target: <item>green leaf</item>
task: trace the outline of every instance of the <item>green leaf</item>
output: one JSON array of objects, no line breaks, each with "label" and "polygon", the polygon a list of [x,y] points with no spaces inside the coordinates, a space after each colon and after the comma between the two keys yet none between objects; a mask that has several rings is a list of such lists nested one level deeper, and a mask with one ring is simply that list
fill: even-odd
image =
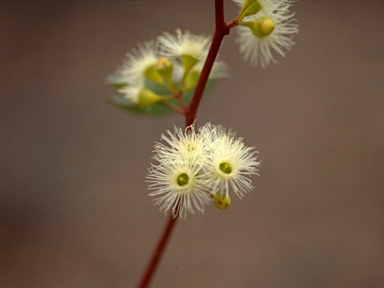
[{"label": "green leaf", "polygon": [[[152,105],[144,108],[139,107],[134,103],[128,99],[117,93],[109,102],[113,105],[125,110],[139,114],[143,114],[157,116],[162,116],[169,115],[176,112],[158,103]],[[167,96],[172,94],[172,92],[160,85],[147,79],[145,83],[145,87],[151,90],[157,94],[163,96]],[[185,103],[189,104],[193,95],[195,89],[191,89],[184,92],[183,97]],[[212,86],[216,79],[210,79],[207,84],[204,95],[210,90]],[[167,102],[179,107],[179,103],[177,99],[173,99],[167,101]],[[116,81],[112,84],[115,88],[117,84],[118,86],[118,81]],[[175,86],[178,87],[179,83],[175,83]],[[118,80],[117,78],[113,80]]]},{"label": "green leaf", "polygon": [[137,113],[138,114],[157,115],[158,116],[171,114],[169,113],[174,112],[168,108],[157,103],[147,107],[142,108],[137,106],[137,105],[128,99],[127,99],[121,95],[115,95],[109,102],[113,105],[126,110]]}]

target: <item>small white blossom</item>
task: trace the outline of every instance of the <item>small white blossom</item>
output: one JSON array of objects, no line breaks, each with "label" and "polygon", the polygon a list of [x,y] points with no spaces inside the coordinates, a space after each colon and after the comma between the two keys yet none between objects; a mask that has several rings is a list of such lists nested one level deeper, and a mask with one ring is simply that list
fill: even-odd
[{"label": "small white blossom", "polygon": [[[287,0],[283,1],[273,0],[269,1],[265,0],[258,0],[262,8],[257,14],[246,17],[246,23],[261,23],[262,20],[269,25],[267,34],[261,35],[254,31],[258,29],[258,28],[246,26],[238,26],[238,37],[237,41],[240,45],[240,51],[243,56],[244,60],[248,61],[255,66],[260,63],[260,65],[264,68],[272,62],[276,63],[273,53],[275,52],[284,57],[285,55],[285,50],[290,50],[294,44],[293,35],[298,33],[298,25],[293,18],[294,14],[289,11],[292,2]],[[236,0],[232,0],[238,3],[241,1]]]},{"label": "small white blossom", "polygon": [[133,48],[130,52],[126,54],[126,58],[122,66],[118,72],[128,85],[138,87],[144,85],[145,75],[146,70],[156,64],[159,58],[156,52],[155,41],[149,41],[147,42],[139,43],[137,48]]},{"label": "small white blossom", "polygon": [[199,128],[199,133],[204,140],[210,151],[214,149],[214,145],[215,141],[224,135],[226,135],[231,138],[235,137],[236,133],[230,129],[228,131],[221,125],[214,125],[210,123],[206,123],[205,125]]},{"label": "small white blossom", "polygon": [[130,52],[126,54],[126,58],[121,66],[115,74],[115,75],[123,85],[123,87],[118,89],[118,92],[124,97],[128,99],[138,106],[140,98],[139,97],[141,92],[145,87],[145,74],[148,69],[156,64],[158,60],[158,56],[156,53],[155,45],[154,41],[150,41],[137,44],[137,48],[133,48]]},{"label": "small white blossom", "polygon": [[220,193],[229,194],[229,189],[233,190],[240,199],[253,188],[250,177],[253,173],[257,175],[258,168],[260,164],[257,160],[257,152],[251,147],[246,147],[243,142],[243,138],[236,138],[234,132],[230,130],[228,132],[221,126],[216,126],[209,124],[202,128],[200,133],[208,139],[210,151],[208,165],[204,167],[204,172],[203,176],[208,186],[213,193]]},{"label": "small white blossom", "polygon": [[204,212],[204,207],[211,199],[209,194],[204,189],[203,180],[199,177],[200,166],[194,164],[172,161],[163,159],[159,165],[154,165],[149,169],[149,173],[147,177],[149,183],[149,190],[155,190],[148,195],[156,197],[155,201],[156,205],[160,205],[160,209],[165,212],[171,211],[173,217],[186,217],[187,212],[192,213],[196,210],[200,212]]},{"label": "small white blossom", "polygon": [[186,163],[192,163],[202,165],[206,164],[207,158],[207,149],[205,144],[199,134],[195,134],[195,130],[193,124],[184,130],[175,126],[174,129],[174,133],[168,130],[165,134],[162,134],[161,139],[169,145],[165,145],[160,142],[155,144],[155,154],[154,158],[160,162],[164,159],[171,161],[178,161]]},{"label": "small white blossom", "polygon": [[165,32],[157,38],[160,46],[160,50],[163,56],[171,58],[177,58],[183,56],[189,56],[199,60],[207,52],[210,41],[210,37],[203,35],[197,35],[191,34],[188,30],[183,33],[180,29],[176,29],[176,35]]},{"label": "small white blossom", "polygon": [[131,103],[138,104],[139,102],[139,98],[142,87],[138,86],[130,86],[128,85],[118,90],[120,94],[127,99],[128,99],[133,102]]},{"label": "small white blossom", "polygon": [[204,212],[204,205],[208,203],[211,199],[210,195],[205,188],[204,182],[200,174],[202,165],[206,164],[206,152],[201,139],[195,132],[192,125],[184,131],[176,126],[174,134],[168,131],[160,137],[167,145],[160,143],[155,143],[155,155],[153,158],[159,162],[157,166],[152,164],[147,177],[147,182],[150,182],[149,189],[154,191],[148,195],[156,197],[155,202],[164,212],[171,211],[173,217],[179,216],[185,219],[187,212],[194,213],[195,209],[200,212]]}]

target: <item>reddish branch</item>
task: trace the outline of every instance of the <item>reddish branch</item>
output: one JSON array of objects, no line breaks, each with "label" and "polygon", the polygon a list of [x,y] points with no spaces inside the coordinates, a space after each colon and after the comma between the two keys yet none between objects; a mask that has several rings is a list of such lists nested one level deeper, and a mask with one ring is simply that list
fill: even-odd
[{"label": "reddish branch", "polygon": [[215,0],[215,31],[211,45],[209,50],[208,55],[199,78],[199,80],[195,89],[194,94],[189,106],[186,111],[186,126],[192,125],[196,118],[196,114],[203,94],[205,88],[208,80],[208,78],[222,42],[224,36],[228,35],[230,30],[224,20],[224,7],[223,0]]},{"label": "reddish branch", "polygon": [[138,287],[142,288],[147,287],[155,270],[163,252],[171,233],[175,223],[176,223],[177,218],[172,218],[171,214],[169,218],[170,219],[168,219],[164,230],[154,251],[153,252],[152,257],[138,286]]}]

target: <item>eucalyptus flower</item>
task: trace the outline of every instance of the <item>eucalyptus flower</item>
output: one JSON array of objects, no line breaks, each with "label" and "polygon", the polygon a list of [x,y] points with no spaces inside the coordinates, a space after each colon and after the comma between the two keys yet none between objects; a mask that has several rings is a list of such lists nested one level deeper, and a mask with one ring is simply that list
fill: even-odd
[{"label": "eucalyptus flower", "polygon": [[178,127],[174,126],[174,132],[168,131],[161,136],[161,140],[166,143],[159,142],[155,144],[154,150],[155,154],[154,158],[160,162],[164,159],[167,159],[167,161],[178,161],[188,163],[192,163],[202,165],[206,164],[208,150],[200,135],[195,132],[194,124],[184,130]]},{"label": "eucalyptus flower", "polygon": [[156,74],[156,65],[158,61],[159,57],[156,51],[155,41],[147,41],[149,42],[138,43],[137,48],[133,48],[130,52],[126,54],[126,58],[118,71],[118,73],[123,80],[130,86],[139,86],[144,85],[145,78],[157,78],[161,76]]},{"label": "eucalyptus flower", "polygon": [[160,206],[160,210],[165,212],[170,211],[173,217],[177,217],[186,218],[187,212],[192,213],[196,210],[200,212],[204,212],[204,207],[211,199],[209,194],[204,189],[203,180],[199,177],[200,166],[195,164],[171,161],[164,158],[160,165],[152,165],[147,176],[147,182],[149,182],[149,189],[153,191],[148,195],[156,197],[155,204]]},{"label": "eucalyptus flower", "polygon": [[221,126],[208,123],[196,132],[193,125],[183,130],[175,126],[174,132],[168,131],[161,136],[161,142],[155,144],[153,159],[158,163],[152,164],[146,179],[149,184],[150,196],[154,197],[155,204],[160,205],[160,209],[165,212],[170,211],[173,217],[179,216],[185,218],[187,213],[204,212],[204,206],[212,201],[218,209],[227,209],[232,202],[229,193],[231,189],[240,199],[246,193],[253,189],[250,176],[257,173],[260,164],[257,160],[257,152],[254,148],[245,146],[241,137],[236,137],[236,133]]},{"label": "eucalyptus flower", "polygon": [[[257,13],[244,18],[244,21],[240,21],[238,28],[238,37],[237,41],[240,45],[240,52],[245,60],[256,66],[258,63],[264,68],[271,63],[276,63],[274,55],[276,53],[284,57],[286,50],[290,50],[294,44],[293,35],[298,33],[298,25],[293,17],[295,15],[289,11],[292,1],[282,0],[283,1],[275,0],[268,1],[266,0],[257,0],[261,7]],[[232,0],[239,4],[244,1]]]},{"label": "eucalyptus flower", "polygon": [[207,52],[209,47],[210,41],[210,37],[203,35],[197,35],[191,34],[188,30],[183,33],[180,29],[176,29],[176,35],[165,32],[157,38],[159,45],[161,54],[166,57],[173,58],[180,58],[183,65],[186,70],[190,70],[194,65],[198,63]]},{"label": "eucalyptus flower", "polygon": [[207,135],[204,137],[209,137],[209,141],[208,165],[205,166],[203,176],[209,189],[215,193],[221,193],[228,195],[231,189],[241,199],[246,193],[253,189],[252,183],[250,177],[253,173],[257,175],[258,168],[261,164],[257,160],[257,156],[258,152],[252,147],[248,147],[243,143],[243,139],[239,137],[235,137],[235,133],[229,129],[228,133],[222,126],[206,125],[201,130],[202,135]]},{"label": "eucalyptus flower", "polygon": [[201,138],[195,132],[193,125],[184,130],[180,128],[175,127],[174,132],[168,131],[162,135],[161,140],[166,143],[156,143],[154,150],[155,154],[153,158],[159,163],[155,166],[153,163],[146,178],[149,183],[149,189],[153,191],[148,195],[155,197],[155,202],[163,212],[171,211],[172,216],[186,218],[187,212],[194,213],[195,211],[204,212],[204,207],[211,200],[211,196],[206,190],[201,174],[202,165],[205,165],[207,155]]}]

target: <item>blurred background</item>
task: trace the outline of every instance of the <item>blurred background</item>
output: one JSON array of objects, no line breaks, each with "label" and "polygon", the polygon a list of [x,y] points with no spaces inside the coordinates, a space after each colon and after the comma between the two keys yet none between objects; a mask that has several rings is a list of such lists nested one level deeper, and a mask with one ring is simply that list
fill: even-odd
[{"label": "blurred background", "polygon": [[[231,207],[224,212],[208,205],[204,215],[195,214],[178,223],[151,287],[384,287],[384,1],[322,1],[308,0],[296,2],[293,9],[300,24],[300,33],[295,38],[296,44],[285,58],[278,57],[279,63],[264,69],[253,67],[240,59],[235,30],[225,40],[219,55],[230,67],[230,78],[219,82],[204,100],[198,113],[198,126],[210,121],[236,130],[248,145],[258,147],[262,161],[260,177],[253,177],[254,191],[241,200],[234,197]],[[154,143],[165,130],[184,125],[184,120],[178,115],[154,118],[131,114],[110,105],[106,101],[115,93],[104,80],[120,65],[125,54],[139,42],[152,39],[165,31],[172,32],[178,27],[196,34],[212,34],[214,28],[213,1],[1,1],[0,6],[0,256],[0,287],[134,287],[142,272],[167,219],[147,196],[145,179]],[[238,9],[232,1],[226,1],[226,21],[235,18]]]}]

